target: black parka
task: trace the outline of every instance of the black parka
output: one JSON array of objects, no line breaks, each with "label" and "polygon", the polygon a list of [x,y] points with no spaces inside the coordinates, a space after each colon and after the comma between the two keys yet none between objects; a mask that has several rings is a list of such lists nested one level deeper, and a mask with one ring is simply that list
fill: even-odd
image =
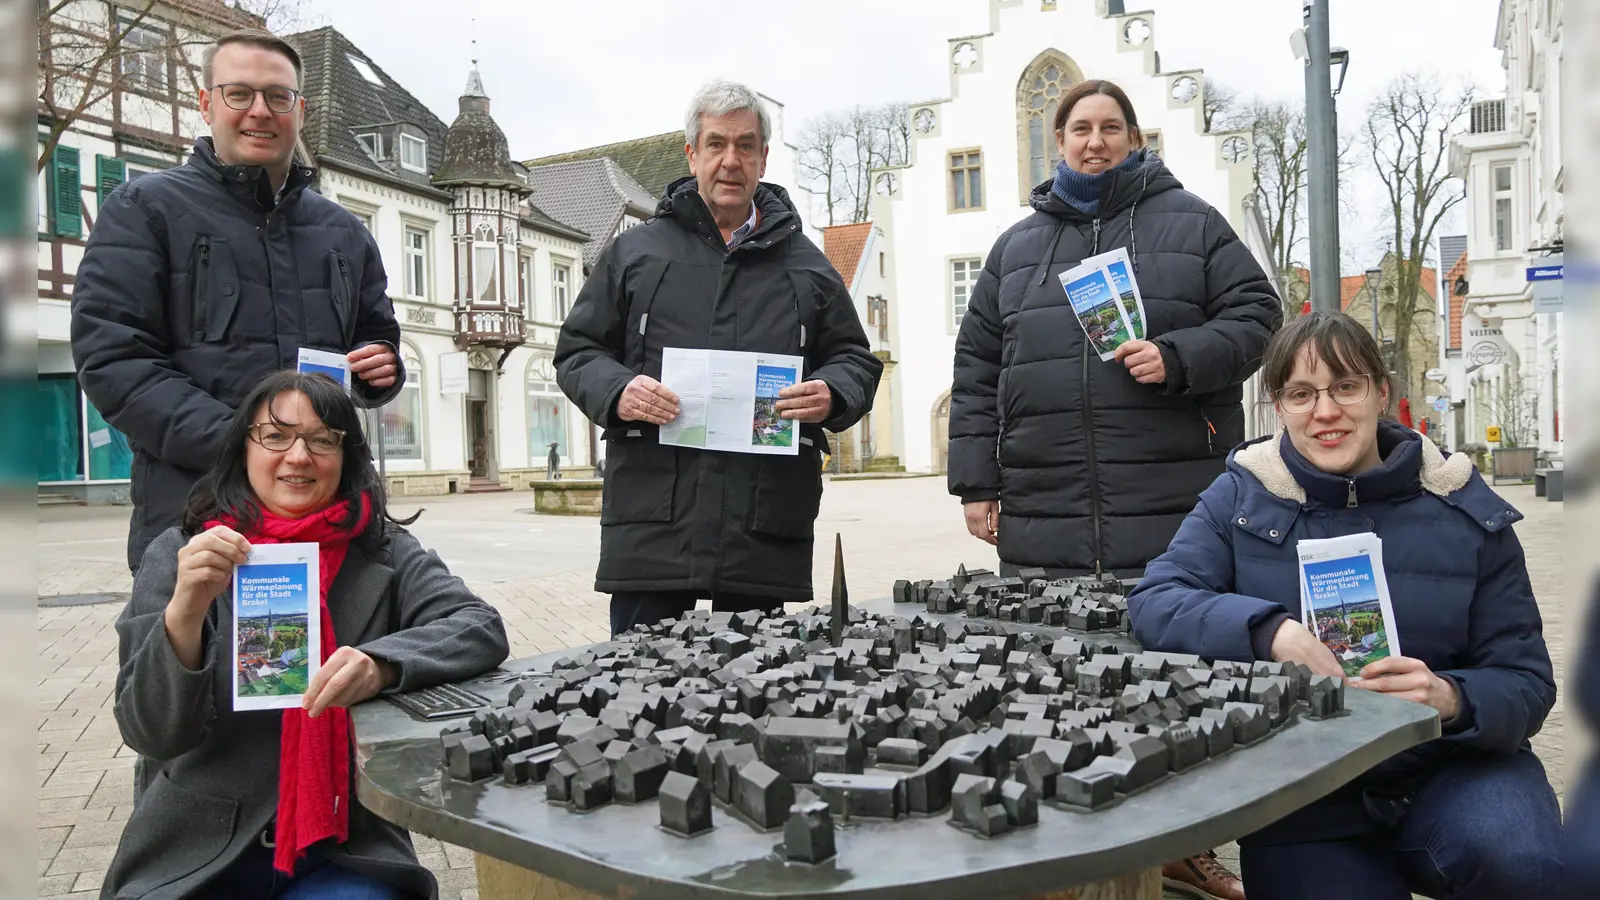
[{"label": "black parka", "polygon": [[[801,233],[801,221],[783,188],[762,183],[753,198],[762,216],[755,233],[729,252],[691,176],[669,185],[654,218],[621,234],[596,263],[561,331],[554,360],[564,393],[603,429],[608,444],[601,518],[601,553],[595,589],[602,592],[687,590],[757,594],[785,600],[810,599],[813,531],[822,492],[820,457],[828,445],[823,430],[844,431],[870,410],[883,365],[872,353],[847,289],[819,248]],[[792,354],[806,358],[804,378],[828,384],[834,405],[826,422],[801,427],[802,445],[797,456],[765,456],[661,446],[656,425],[619,420],[616,407],[623,389],[638,373],[660,379],[664,347]]]},{"label": "black parka", "polygon": [[[957,335],[951,403],[948,486],[962,501],[1000,500],[999,555],[1003,563],[1071,572],[1138,570],[1164,550],[1201,492],[1223,471],[1227,452],[1245,438],[1241,384],[1258,368],[1265,345],[1282,320],[1280,302],[1264,272],[1219,212],[1185,189],[1153,153],[1137,169],[1113,172],[1103,189],[1100,215],[1086,215],[1051,193],[1048,181],[1031,193],[1033,213],[1000,236],[987,258]],[[1119,361],[1102,362],[1091,349],[1056,276],[1086,258],[1119,247],[1128,248],[1146,309],[1148,336],[1160,348],[1168,377],[1165,385],[1139,385]]]},{"label": "black parka", "polygon": [[[128,561],[135,569],[149,542],[178,521],[191,486],[216,461],[236,407],[265,375],[296,366],[300,347],[342,353],[379,341],[397,348],[400,336],[378,247],[355,215],[307,188],[315,170],[294,164],[281,195],[275,195],[263,168],[225,165],[217,158],[210,138],[201,138],[186,165],[141,177],[117,187],[101,206],[76,275],[71,307],[71,344],[81,389],[108,422],[127,436],[134,451]],[[378,390],[351,375],[358,402],[377,407],[397,394],[405,380],[398,358],[395,384]]]}]

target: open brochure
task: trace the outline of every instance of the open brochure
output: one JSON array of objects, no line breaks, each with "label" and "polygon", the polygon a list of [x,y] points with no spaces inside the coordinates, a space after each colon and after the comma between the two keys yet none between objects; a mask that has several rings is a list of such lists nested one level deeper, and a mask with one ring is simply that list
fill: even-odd
[{"label": "open brochure", "polygon": [[782,418],[776,408],[780,391],[801,382],[804,360],[798,356],[698,349],[664,348],[661,382],[679,397],[679,416],[660,428],[660,442],[664,445],[756,454],[797,455],[800,443],[798,420]]},{"label": "open brochure", "polygon": [[317,543],[254,544],[246,563],[235,568],[233,583],[233,615],[232,658],[234,674],[233,709],[240,710],[295,708],[301,705],[305,691],[321,663],[319,548]]},{"label": "open brochure", "polygon": [[1109,271],[1102,265],[1085,263],[1062,273],[1059,278],[1071,306],[1087,337],[1102,361],[1114,359],[1116,348],[1135,338]]},{"label": "open brochure", "polygon": [[1341,664],[1347,676],[1356,676],[1363,667],[1381,658],[1402,655],[1394,624],[1395,618],[1382,560],[1382,541],[1371,532],[1328,539],[1300,540],[1297,547],[1301,580],[1302,618]]}]

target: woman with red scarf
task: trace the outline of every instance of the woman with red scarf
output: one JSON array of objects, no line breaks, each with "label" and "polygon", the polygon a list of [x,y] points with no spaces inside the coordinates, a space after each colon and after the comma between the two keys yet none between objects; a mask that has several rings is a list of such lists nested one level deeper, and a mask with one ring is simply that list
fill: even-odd
[{"label": "woman with red scarf", "polygon": [[[104,898],[270,900],[380,900],[438,896],[435,878],[418,861],[406,831],[371,814],[353,796],[349,707],[387,691],[405,691],[470,678],[496,668],[510,652],[500,616],[389,515],[358,410],[348,392],[325,376],[285,372],[268,376],[243,403],[226,437],[224,455],[191,493],[182,526],[162,534],[145,553],[129,604],[117,622],[120,643],[114,712],[125,742],[144,758],[137,777],[135,806],[101,891]],[[319,543],[322,659],[300,709],[235,712],[231,705],[232,573],[254,545],[291,542]]]}]

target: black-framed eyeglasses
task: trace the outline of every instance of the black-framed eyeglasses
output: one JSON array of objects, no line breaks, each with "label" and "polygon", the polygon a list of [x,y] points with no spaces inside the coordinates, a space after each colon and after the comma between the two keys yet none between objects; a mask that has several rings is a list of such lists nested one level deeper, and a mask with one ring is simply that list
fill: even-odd
[{"label": "black-framed eyeglasses", "polygon": [[268,451],[280,453],[289,451],[297,440],[304,440],[308,451],[315,455],[331,455],[339,451],[346,433],[342,430],[329,428],[309,433],[300,433],[271,422],[252,425],[249,430],[249,437]]},{"label": "black-framed eyeglasses", "polygon": [[1366,400],[1370,393],[1372,380],[1370,375],[1362,374],[1339,379],[1328,387],[1319,389],[1303,385],[1294,385],[1280,389],[1277,393],[1277,398],[1284,411],[1293,414],[1304,414],[1314,409],[1321,394],[1326,393],[1337,404],[1343,406],[1356,405]]},{"label": "black-framed eyeglasses", "polygon": [[300,95],[299,91],[283,86],[271,86],[264,88],[255,88],[249,85],[238,83],[216,84],[213,89],[217,92],[228,107],[241,111],[249,110],[253,106],[258,93],[264,99],[269,110],[278,114],[287,114],[293,110]]}]

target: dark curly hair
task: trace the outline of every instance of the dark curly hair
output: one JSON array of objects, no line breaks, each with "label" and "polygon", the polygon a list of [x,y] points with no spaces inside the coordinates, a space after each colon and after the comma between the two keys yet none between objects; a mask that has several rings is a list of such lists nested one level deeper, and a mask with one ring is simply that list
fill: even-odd
[{"label": "dark curly hair", "polygon": [[[326,375],[283,370],[266,376],[240,404],[224,438],[222,454],[212,468],[201,477],[189,494],[181,525],[185,538],[204,531],[206,522],[221,519],[233,520],[242,533],[252,533],[261,522],[261,504],[251,488],[245,462],[247,441],[258,410],[264,407],[270,412],[274,401],[281,395],[298,392],[306,397],[318,417],[330,428],[344,431],[342,468],[336,496],[340,500],[352,500],[365,492],[370,499],[372,518],[362,537],[377,541],[383,534],[385,522],[408,526],[420,516],[420,511],[407,519],[395,519],[387,510],[385,488],[375,467],[372,449],[366,438],[362,415],[349,391]],[[359,509],[353,503],[349,515],[335,526],[353,529],[359,519]]]}]

